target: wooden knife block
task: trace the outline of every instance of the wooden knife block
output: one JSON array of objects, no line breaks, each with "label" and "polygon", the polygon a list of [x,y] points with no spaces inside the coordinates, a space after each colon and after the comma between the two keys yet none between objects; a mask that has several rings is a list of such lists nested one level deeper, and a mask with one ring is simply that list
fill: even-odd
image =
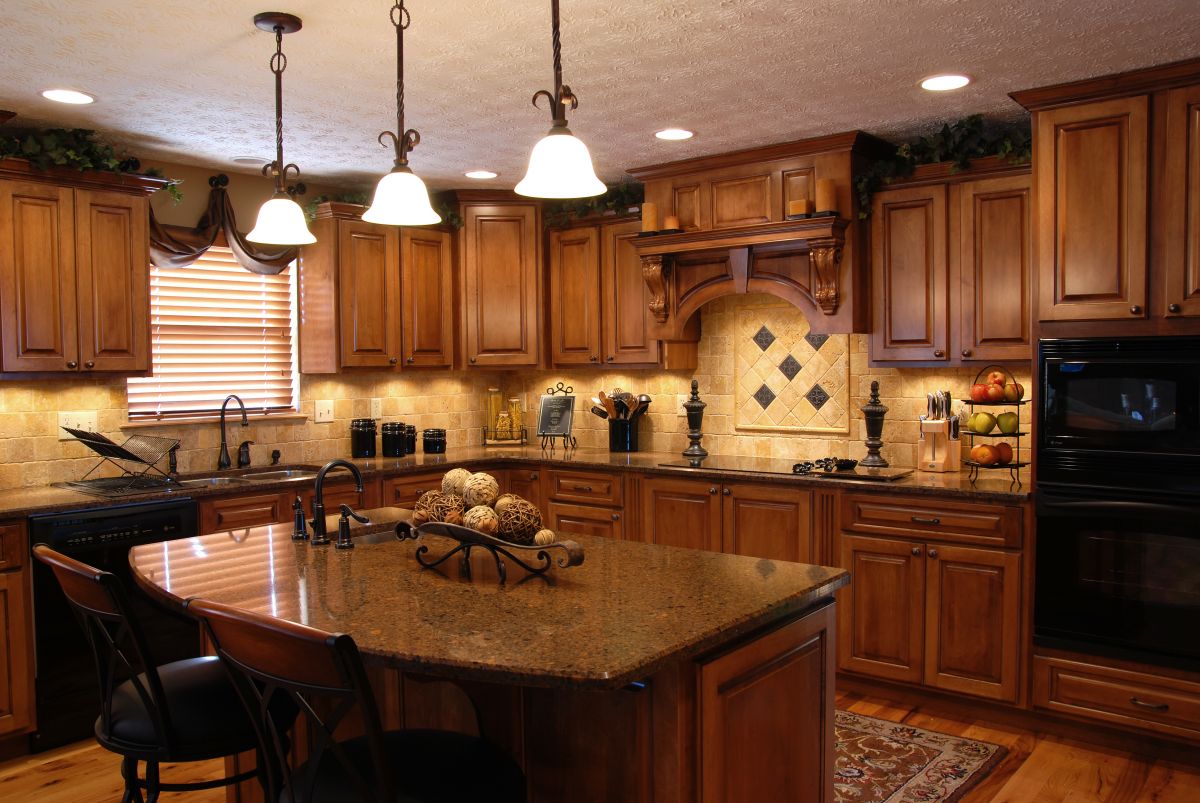
[{"label": "wooden knife block", "polygon": [[922,438],[918,440],[918,455],[917,466],[920,471],[940,473],[949,472],[957,472],[961,470],[961,441],[949,439],[950,422],[943,419],[923,420],[920,425]]}]

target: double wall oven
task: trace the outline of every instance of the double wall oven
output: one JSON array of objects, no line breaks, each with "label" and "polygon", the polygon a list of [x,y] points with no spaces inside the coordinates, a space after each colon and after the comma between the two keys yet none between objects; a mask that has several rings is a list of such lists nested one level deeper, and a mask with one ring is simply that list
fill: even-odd
[{"label": "double wall oven", "polygon": [[1049,339],[1039,343],[1037,452],[1038,518],[1035,642],[1042,645],[1190,669],[1200,669],[1200,642],[1195,638],[1200,617],[1200,338],[1186,337]]}]

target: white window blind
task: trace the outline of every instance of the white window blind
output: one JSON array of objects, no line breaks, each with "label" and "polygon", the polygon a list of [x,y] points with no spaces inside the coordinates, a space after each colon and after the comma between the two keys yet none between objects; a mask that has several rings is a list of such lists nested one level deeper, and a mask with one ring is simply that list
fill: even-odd
[{"label": "white window blind", "polygon": [[128,404],[130,421],[195,417],[218,412],[227,394],[236,393],[251,412],[284,412],[294,410],[297,388],[294,343],[294,266],[277,275],[258,275],[241,268],[228,248],[212,247],[193,265],[180,269],[151,268],[151,336],[153,376],[128,380]]}]

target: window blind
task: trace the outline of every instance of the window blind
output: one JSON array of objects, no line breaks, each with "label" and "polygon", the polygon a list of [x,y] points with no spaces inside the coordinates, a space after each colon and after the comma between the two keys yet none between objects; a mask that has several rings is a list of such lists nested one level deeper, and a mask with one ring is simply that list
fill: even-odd
[{"label": "window blind", "polygon": [[254,275],[238,265],[229,249],[213,246],[193,265],[180,269],[151,268],[151,339],[153,376],[128,379],[129,420],[186,418],[216,413],[227,395],[235,392],[252,412],[281,412],[294,410],[297,387],[294,345],[294,266],[277,275]]}]

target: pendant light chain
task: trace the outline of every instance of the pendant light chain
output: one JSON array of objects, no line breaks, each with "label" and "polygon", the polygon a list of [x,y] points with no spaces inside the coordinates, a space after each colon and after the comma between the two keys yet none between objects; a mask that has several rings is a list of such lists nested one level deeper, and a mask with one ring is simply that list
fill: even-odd
[{"label": "pendant light chain", "polygon": [[420,134],[414,129],[405,129],[404,125],[405,96],[404,79],[403,32],[410,26],[411,18],[402,0],[396,0],[389,12],[389,17],[396,31],[397,43],[397,71],[396,94],[397,120],[396,131],[383,131],[377,138],[381,145],[387,146],[385,139],[390,138],[395,149],[394,169],[405,169],[408,164],[407,154],[420,143]]},{"label": "pendant light chain", "polygon": [[286,193],[290,195],[303,194],[306,189],[302,183],[289,187],[285,186],[289,170],[294,171],[293,175],[298,178],[300,172],[297,164],[284,164],[283,139],[283,119],[282,78],[287,65],[287,58],[282,49],[284,30],[283,24],[276,24],[273,29],[276,41],[276,50],[269,61],[270,68],[275,77],[275,112],[276,160],[262,168],[263,175],[273,177],[277,194]]}]

